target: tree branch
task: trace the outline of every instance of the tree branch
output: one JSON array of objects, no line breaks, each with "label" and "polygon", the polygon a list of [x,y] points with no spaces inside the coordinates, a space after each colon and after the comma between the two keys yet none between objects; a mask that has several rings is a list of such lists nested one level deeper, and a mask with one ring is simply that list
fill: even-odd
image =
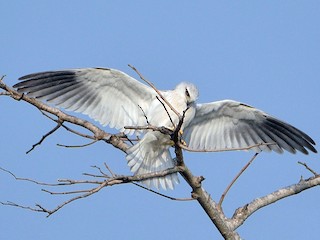
[{"label": "tree branch", "polygon": [[73,116],[65,113],[58,109],[47,105],[35,99],[19,93],[13,89],[9,87],[0,80],[0,88],[4,90],[14,99],[18,101],[24,101],[36,107],[40,110],[50,113],[58,117],[59,121],[68,122],[85,128],[94,134],[94,138],[97,140],[103,140],[124,152],[128,149],[128,145],[121,140],[117,135],[109,134],[90,122]]},{"label": "tree branch", "polygon": [[282,199],[299,193],[303,191],[311,188],[320,185],[320,175],[305,179],[300,179],[299,183],[288,186],[289,187],[282,188],[267,195],[256,199],[249,203],[237,209],[232,217],[230,222],[233,229],[236,229],[243,224],[248,217],[255,212],[260,209]]},{"label": "tree branch", "polygon": [[127,65],[131,68],[139,75],[140,79],[147,83],[151,88],[155,90],[155,91],[158,95],[169,107],[178,117],[179,119],[181,116],[179,112],[177,112],[177,111],[163,96],[160,91],[156,88],[154,84],[145,78],[144,77],[135,67],[129,64]]},{"label": "tree branch", "polygon": [[258,155],[260,153],[255,153],[254,155],[249,161],[240,171],[234,178],[231,182],[227,187],[223,193],[220,199],[218,204],[220,207],[221,209],[223,201],[226,196],[228,192],[232,186],[242,174],[250,165],[255,159]]},{"label": "tree branch", "polygon": [[54,128],[44,135],[42,137],[39,142],[36,143],[31,147],[32,148],[25,153],[27,154],[34,150],[36,146],[41,145],[41,144],[46,138],[52,134],[61,127],[62,123],[62,122],[58,120],[57,123],[57,124]]},{"label": "tree branch", "polygon": [[162,197],[164,197],[171,200],[178,201],[191,201],[196,199],[192,198],[178,198],[169,196],[158,192],[144,186],[134,182],[131,183],[141,188],[151,192]]},{"label": "tree branch", "polygon": [[301,163],[303,162],[298,161],[298,165],[299,164],[303,166],[308,170],[315,176],[319,176],[319,174],[308,166],[306,163]]},{"label": "tree branch", "polygon": [[222,152],[237,151],[241,150],[242,151],[250,150],[256,147],[262,146],[265,145],[273,145],[276,143],[260,143],[252,145],[247,147],[237,148],[233,148],[217,149],[213,149],[209,150],[205,149],[193,149],[180,143],[179,142],[179,147],[180,147],[184,150],[185,150],[189,152]]},{"label": "tree branch", "polygon": [[202,188],[201,183],[205,178],[202,176],[198,177],[194,176],[190,170],[185,165],[181,146],[184,146],[180,142],[179,132],[180,132],[184,119],[185,114],[188,109],[186,109],[183,113],[182,117],[179,119],[179,123],[173,134],[173,140],[175,143],[175,152],[177,159],[177,164],[182,170],[180,173],[192,189],[192,198],[196,199],[221,234],[225,239],[230,239],[235,240],[240,239],[239,234],[232,229],[229,223],[227,218],[221,210],[220,206],[216,203],[206,191]]},{"label": "tree branch", "polygon": [[[18,177],[10,171],[0,167],[0,171],[1,170],[9,174],[17,180],[30,182],[38,185],[45,186],[55,187],[62,186],[67,186],[79,184],[93,184],[98,186],[89,189],[85,189],[74,191],[55,192],[45,189],[41,190],[52,195],[69,195],[80,194],[75,196],[60,204],[55,208],[51,210],[48,209],[39,204],[36,204],[36,208],[21,205],[10,201],[4,202],[0,202],[0,204],[12,206],[39,212],[43,212],[47,214],[47,218],[65,206],[77,200],[85,198],[99,192],[102,188],[115,185],[121,184],[132,183],[156,194],[171,200],[182,201],[189,201],[193,199],[187,198],[176,198],[165,195],[139,185],[134,182],[145,180],[152,178],[164,177],[164,176],[175,173],[180,171],[181,169],[178,167],[171,168],[160,172],[156,172],[145,174],[131,176],[117,175],[109,176],[103,172],[100,168],[96,167],[102,175],[84,174],[85,175],[97,178],[98,177],[102,177],[105,179],[102,181],[82,180],[60,179],[59,178],[58,183],[48,183],[36,181],[32,179]],[[106,168],[111,172],[110,167]]]}]

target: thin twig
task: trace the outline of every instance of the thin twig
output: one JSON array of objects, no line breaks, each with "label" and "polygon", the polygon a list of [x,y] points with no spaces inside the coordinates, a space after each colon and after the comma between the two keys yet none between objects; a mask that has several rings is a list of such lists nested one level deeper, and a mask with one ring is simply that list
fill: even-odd
[{"label": "thin twig", "polygon": [[102,182],[103,181],[89,180],[81,180],[65,179],[58,179],[57,181],[60,183],[64,183],[66,185],[84,184],[101,184]]},{"label": "thin twig", "polygon": [[139,104],[138,106],[142,112],[146,120],[147,125],[151,125],[150,124],[147,117],[145,112],[141,106]]},{"label": "thin twig", "polygon": [[41,189],[41,191],[48,193],[52,195],[70,195],[83,193],[87,193],[91,191],[93,189],[77,190],[73,191],[61,192],[56,192],[50,191],[46,189]]},{"label": "thin twig", "polygon": [[29,210],[37,212],[44,212],[42,208],[41,207],[40,209],[38,204],[35,206],[39,208],[34,208],[27,206],[23,206],[10,201],[6,201],[8,202],[0,202],[0,204],[8,206],[11,206],[20,208]]},{"label": "thin twig", "polygon": [[111,175],[112,177],[116,177],[117,176],[105,162],[104,165]]},{"label": "thin twig", "polygon": [[176,127],[172,119],[171,115],[170,115],[168,110],[167,109],[165,105],[160,99],[157,95],[156,98],[159,102],[160,102],[167,114],[167,116],[168,116],[171,123],[174,129]]},{"label": "thin twig", "polygon": [[[63,124],[63,122],[61,122],[61,126],[67,130],[68,131],[75,134],[85,138],[94,139],[96,138],[93,136],[92,136],[85,134],[81,133],[70,128]],[[44,116],[57,123],[58,123],[62,120],[56,119],[55,119],[49,115],[44,111],[40,109],[38,109]]]},{"label": "thin twig", "polygon": [[219,149],[209,149],[211,150],[203,149],[192,149],[180,143],[178,143],[179,147],[180,147],[185,150],[189,152],[223,152],[232,151],[251,150],[253,148],[265,145],[273,145],[277,143],[260,143],[246,147],[238,148]]},{"label": "thin twig", "polygon": [[[146,82],[149,86],[155,90],[158,95],[157,97],[156,95],[157,100],[161,103],[165,110],[173,126],[174,129],[175,127],[175,125],[169,112],[167,109],[167,108],[164,103],[166,103],[169,108],[178,116],[179,120],[181,116],[180,114],[166,99],[162,94],[155,86],[153,83],[146,79],[144,77],[135,67],[129,64],[128,66],[132,68],[139,76],[142,80]],[[163,102],[159,99],[161,98],[164,102]]]},{"label": "thin twig", "polygon": [[192,201],[196,199],[192,198],[177,198],[166,195],[158,192],[146,187],[134,182],[131,183],[141,188],[151,192],[155,194],[166,198],[171,200],[178,201]]},{"label": "thin twig", "polygon": [[68,131],[82,137],[90,139],[96,139],[96,140],[98,139],[93,136],[86,134],[81,133],[72,129],[68,127],[64,124],[62,124],[63,129],[64,128]]},{"label": "thin twig", "polygon": [[[94,165],[95,166],[90,166],[93,168],[98,170],[101,175],[99,175],[88,173],[83,173],[83,175],[92,177],[97,178],[103,178],[110,179],[111,177],[107,174],[99,167]],[[105,166],[109,172],[111,171],[107,165],[106,164],[105,162],[104,164]],[[112,173],[111,172],[112,177],[116,177],[116,175]]]},{"label": "thin twig", "polygon": [[[179,172],[180,168],[176,167],[165,170],[164,171],[132,176],[120,176],[113,173],[109,167],[105,163],[105,165],[108,170],[112,175],[112,177],[110,177],[101,170],[101,168],[92,165],[93,168],[97,168],[102,175],[84,174],[93,177],[102,177],[106,179],[102,181],[82,180],[62,179],[58,179],[56,184],[52,184],[41,182],[26,178],[22,178],[18,177],[10,171],[0,168],[0,170],[8,173],[12,176],[17,180],[27,181],[34,183],[38,185],[55,187],[60,186],[68,186],[78,184],[94,184],[99,186],[89,189],[84,189],[80,190],[59,192],[52,191],[45,189],[41,190],[52,195],[66,195],[81,194],[62,203],[52,210],[47,209],[38,204],[36,205],[38,208],[27,207],[11,202],[1,203],[4,205],[8,205],[22,208],[27,209],[34,211],[48,213],[47,217],[51,215],[59,210],[63,207],[70,203],[79,199],[85,198],[94,194],[101,190],[102,188],[119,184],[132,183],[130,182],[142,181],[147,179],[154,178],[163,177],[170,174]],[[176,200],[183,201],[181,198]]]},{"label": "thin twig", "polygon": [[70,199],[57,206],[56,208],[50,211],[51,210],[48,210],[44,211],[48,213],[47,217],[51,216],[52,214],[56,212],[62,208],[66,205],[74,201],[84,198],[88,197],[98,192],[107,185],[107,182],[103,182],[102,184],[97,187],[92,189],[88,192],[82,195],[77,196]]},{"label": "thin twig", "polygon": [[147,125],[149,126],[124,126],[124,129],[128,129],[139,130],[150,130],[159,131],[159,128],[151,125]]},{"label": "thin twig", "polygon": [[[61,122],[61,126],[67,130],[68,131],[75,134],[85,138],[94,139],[95,139],[95,137],[85,134],[83,134],[68,127],[63,124],[63,122]],[[43,110],[39,109],[39,110],[44,116],[57,123],[61,120],[58,119],[57,120],[53,118],[45,112]]]},{"label": "thin twig", "polygon": [[308,166],[306,163],[301,163],[303,162],[298,161],[298,164],[302,165],[308,170],[315,176],[319,176],[319,174]]},{"label": "thin twig", "polygon": [[255,153],[254,155],[249,161],[240,171],[234,178],[224,191],[219,201],[218,206],[221,208],[223,201],[227,194],[230,189],[237,180],[250,165],[258,155],[260,153]]},{"label": "thin twig", "polygon": [[[100,167],[96,166],[90,166],[93,168],[97,169],[101,174],[107,178],[111,177],[103,171]],[[106,164],[107,163],[104,163],[104,167],[105,165],[109,171],[110,171]],[[114,177],[116,175],[112,174],[110,174]]]},{"label": "thin twig", "polygon": [[99,141],[100,140],[95,140],[91,142],[86,144],[80,145],[68,145],[58,144],[56,145],[60,147],[71,148],[77,148],[86,147],[91,145]]},{"label": "thin twig", "polygon": [[83,176],[87,176],[97,178],[109,178],[109,177],[104,175],[100,175],[89,173],[82,173]]},{"label": "thin twig", "polygon": [[149,86],[155,90],[158,95],[170,108],[180,119],[180,115],[176,110],[164,97],[161,93],[155,86],[154,84],[145,78],[143,76],[135,67],[129,64],[127,65],[134,70],[139,76],[141,80],[145,81]]},{"label": "thin twig", "polygon": [[58,121],[56,126],[54,128],[44,135],[42,137],[37,143],[33,144],[32,148],[25,153],[27,154],[34,150],[36,146],[42,145],[41,144],[46,138],[52,134],[61,127],[62,123],[63,122]]},{"label": "thin twig", "polygon": [[42,114],[46,117],[55,122],[59,121],[55,119],[48,114],[44,111],[38,108],[37,108],[41,113]]},{"label": "thin twig", "polygon": [[126,126],[123,128],[127,129],[144,130],[151,130],[160,132],[164,134],[169,135],[173,134],[173,130],[169,129],[171,128],[163,127],[158,127],[150,125],[148,126]]},{"label": "thin twig", "polygon": [[67,184],[57,183],[50,183],[42,182],[27,178],[17,177],[15,174],[8,170],[1,167],[0,166],[0,170],[5,172],[9,174],[14,178],[19,181],[25,181],[33,183],[38,185],[45,186],[60,186],[65,185]]}]

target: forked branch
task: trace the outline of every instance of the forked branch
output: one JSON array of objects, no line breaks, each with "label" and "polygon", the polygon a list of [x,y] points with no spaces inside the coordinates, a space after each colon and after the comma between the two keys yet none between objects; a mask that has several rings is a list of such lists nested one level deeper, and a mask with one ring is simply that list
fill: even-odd
[{"label": "forked branch", "polygon": [[[34,211],[46,213],[48,218],[50,216],[65,206],[77,200],[81,199],[86,198],[98,192],[102,189],[106,187],[110,187],[114,185],[132,183],[149,191],[172,200],[181,201],[189,201],[194,199],[186,198],[176,198],[168,196],[147,188],[135,183],[135,182],[152,178],[162,177],[174,173],[179,172],[181,168],[177,167],[172,168],[159,172],[137,175],[132,176],[116,175],[113,174],[110,176],[102,171],[101,168],[93,167],[98,169],[101,175],[89,174],[83,174],[94,178],[103,179],[101,180],[83,180],[63,179],[59,179],[57,183],[50,183],[40,182],[33,179],[25,178],[18,177],[10,171],[0,168],[0,170],[4,171],[12,176],[17,180],[30,182],[40,186],[51,187],[71,186],[76,185],[96,185],[95,187],[89,188],[73,191],[65,191],[57,192],[46,189],[41,190],[52,195],[77,195],[60,204],[55,208],[51,210],[46,208],[37,203],[35,207],[25,206],[10,201],[4,202],[0,202],[3,205],[7,205],[17,207]],[[110,168],[108,166],[107,169],[111,172]]]},{"label": "forked branch", "polygon": [[320,186],[320,175],[306,179],[302,179],[296,184],[291,185],[287,187],[282,188],[271,193],[265,196],[257,198],[242,207],[238,208],[230,220],[230,223],[233,229],[236,229],[243,224],[248,217],[258,210],[284,198],[289,197],[316,186]]}]

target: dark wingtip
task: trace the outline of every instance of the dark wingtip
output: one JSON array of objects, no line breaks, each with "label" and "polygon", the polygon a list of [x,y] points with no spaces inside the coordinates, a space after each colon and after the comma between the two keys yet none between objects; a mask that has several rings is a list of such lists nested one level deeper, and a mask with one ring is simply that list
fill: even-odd
[{"label": "dark wingtip", "polygon": [[18,88],[22,87],[23,83],[22,85],[23,82],[18,82],[20,83],[15,83],[17,84],[13,85],[13,88]]},{"label": "dark wingtip", "polygon": [[[310,146],[312,147],[308,149],[314,153],[318,153],[314,146]],[[314,145],[315,145],[315,144],[314,143]]]},{"label": "dark wingtip", "polygon": [[316,145],[315,141],[308,135],[304,132],[291,125],[273,117],[269,116],[268,116],[266,120],[272,128],[278,129],[279,131],[283,132],[289,137],[290,137],[294,144],[292,147],[304,154],[309,154],[309,150],[310,151],[314,153],[318,153],[314,146]]},{"label": "dark wingtip", "polygon": [[317,153],[317,151],[315,147],[316,143],[309,137],[307,140],[308,140],[308,144],[305,145],[306,149],[307,147],[311,152],[316,153]]},{"label": "dark wingtip", "polygon": [[32,78],[35,76],[37,76],[41,74],[48,73],[46,72],[39,72],[35,73],[29,74],[19,77],[18,80],[24,80]]},{"label": "dark wingtip", "polygon": [[17,79],[19,80],[23,80],[28,78],[28,75],[24,75],[26,76],[22,76]]}]

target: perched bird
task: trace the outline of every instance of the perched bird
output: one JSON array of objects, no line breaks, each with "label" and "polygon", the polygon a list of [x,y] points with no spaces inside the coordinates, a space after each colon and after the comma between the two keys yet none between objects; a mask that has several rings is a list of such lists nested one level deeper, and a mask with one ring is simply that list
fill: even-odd
[{"label": "perched bird", "polygon": [[[178,123],[179,119],[176,113],[160,98],[155,90],[118,70],[105,68],[80,68],[36,73],[24,76],[19,79],[23,81],[13,86],[21,93],[26,93],[28,96],[43,100],[65,109],[85,114],[102,124],[115,128],[127,134],[142,134],[141,140],[128,149],[126,158],[131,169],[136,174],[141,174],[161,171],[175,166],[175,160],[171,158],[170,149],[172,143],[169,135],[163,134],[157,131],[145,130],[126,129],[125,126],[144,126],[148,124],[158,127],[174,128]],[[266,151],[274,151],[281,154],[285,150],[291,153],[298,151],[308,155],[308,149],[316,154],[315,143],[306,133],[262,111],[248,105],[231,100],[226,100],[200,104],[194,103],[198,97],[198,89],[191,83],[179,83],[174,90],[160,91],[161,95],[168,101],[180,115],[187,109],[181,129],[183,133],[182,138],[190,149],[199,150],[224,150],[236,148],[246,148],[256,146],[252,148],[255,152]],[[174,173],[163,177],[144,180],[143,183],[150,187],[173,189],[175,184],[179,182],[178,175]],[[259,143],[274,143],[264,145]]]}]

